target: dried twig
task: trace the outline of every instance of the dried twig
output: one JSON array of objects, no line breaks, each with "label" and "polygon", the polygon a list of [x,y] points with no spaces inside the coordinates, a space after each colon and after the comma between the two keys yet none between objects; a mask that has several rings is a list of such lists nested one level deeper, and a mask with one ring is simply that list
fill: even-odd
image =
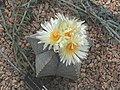
[{"label": "dried twig", "polygon": [[15,66],[4,53],[2,53],[1,49],[0,52],[1,56],[2,55],[5,60],[6,61],[16,70],[21,74],[24,75],[24,73]]}]

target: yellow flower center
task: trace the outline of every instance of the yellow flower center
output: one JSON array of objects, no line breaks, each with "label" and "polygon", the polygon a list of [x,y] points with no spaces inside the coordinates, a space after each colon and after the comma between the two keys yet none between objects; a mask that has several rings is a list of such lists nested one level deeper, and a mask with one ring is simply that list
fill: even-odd
[{"label": "yellow flower center", "polygon": [[70,32],[66,32],[65,35],[66,36],[71,37],[72,35],[72,31],[68,31]]},{"label": "yellow flower center", "polygon": [[58,31],[54,32],[52,32],[50,36],[50,39],[53,41],[58,41],[60,37],[60,35]]},{"label": "yellow flower center", "polygon": [[74,52],[76,49],[77,47],[78,46],[72,43],[68,43],[70,44],[67,44],[66,49],[68,52]]}]

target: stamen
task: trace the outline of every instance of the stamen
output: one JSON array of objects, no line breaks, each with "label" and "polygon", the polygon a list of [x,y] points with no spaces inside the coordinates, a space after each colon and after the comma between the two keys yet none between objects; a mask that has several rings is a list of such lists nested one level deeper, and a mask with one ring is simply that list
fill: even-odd
[{"label": "stamen", "polygon": [[60,36],[59,32],[52,32],[50,36],[51,40],[54,41],[58,41],[60,37]]},{"label": "stamen", "polygon": [[66,47],[67,51],[70,52],[74,52],[75,51],[77,46],[75,44],[71,43],[69,43]]}]

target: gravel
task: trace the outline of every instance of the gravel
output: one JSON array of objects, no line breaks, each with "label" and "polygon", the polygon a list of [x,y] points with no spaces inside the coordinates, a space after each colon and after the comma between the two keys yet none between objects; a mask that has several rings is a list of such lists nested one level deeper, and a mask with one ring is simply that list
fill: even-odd
[{"label": "gravel", "polygon": [[[89,23],[88,34],[88,35],[93,41],[94,42],[93,45],[90,50],[88,58],[82,62],[81,68],[80,71],[80,75],[78,79],[75,83],[69,83],[70,89],[71,90],[120,90],[120,45],[114,45],[111,39],[113,38],[108,38],[107,36],[103,34],[101,29],[94,25]],[[27,28],[28,28],[28,30],[23,32],[23,37],[19,43],[20,46],[24,48],[30,46],[30,44],[25,40],[24,36],[30,35],[36,33],[36,31],[40,28],[40,24],[44,21],[49,20],[52,16],[53,18],[56,12],[67,14],[70,15],[74,14],[64,7],[61,8],[61,9],[57,7],[52,3],[51,4],[47,3],[41,3],[35,6],[37,7],[33,9],[34,13],[35,11],[36,17]],[[1,55],[0,57],[0,90],[29,90],[27,86],[26,86],[21,78],[20,74],[12,68],[9,64],[5,62],[3,57]],[[14,57],[12,49],[12,43],[8,38],[2,27],[2,25],[0,25],[0,50],[6,55],[14,62]],[[9,15],[10,11],[9,12],[6,8],[5,13]],[[56,79],[55,81],[58,83]],[[11,18],[10,23],[12,20]],[[63,85],[65,84],[60,84]],[[69,0],[71,1],[73,0]]]},{"label": "gravel", "polygon": [[[21,77],[19,73],[12,68],[7,62],[6,63],[4,59],[0,54],[0,90],[28,90],[28,89],[27,87],[21,79],[20,77]],[[1,31],[0,36],[0,50],[12,60],[10,61],[14,61],[14,57],[12,52],[11,43],[4,31],[1,25],[0,26],[0,33]]]},{"label": "gravel", "polygon": [[77,89],[72,89],[75,90],[120,90],[120,81],[119,77],[120,73],[120,45],[115,45],[113,44],[111,39],[108,39],[102,34],[100,29],[96,27],[97,28],[94,28],[90,26],[89,29],[89,36],[93,39],[94,43],[91,49],[90,48],[90,53],[87,59],[83,61],[80,71],[80,78],[76,81],[77,82],[73,85],[77,87]]},{"label": "gravel", "polygon": [[22,80],[20,78],[20,74],[14,70],[13,69],[10,65],[4,62],[0,62],[0,90],[29,90]]}]

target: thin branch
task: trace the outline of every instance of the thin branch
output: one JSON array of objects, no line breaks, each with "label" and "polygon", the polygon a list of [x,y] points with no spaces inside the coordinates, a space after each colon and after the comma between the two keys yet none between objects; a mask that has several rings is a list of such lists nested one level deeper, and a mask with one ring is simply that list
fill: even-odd
[{"label": "thin branch", "polygon": [[34,68],[26,56],[21,50],[20,52],[23,56],[27,62],[30,66],[33,71],[35,72],[35,69]]},{"label": "thin branch", "polygon": [[27,5],[27,10],[25,11],[23,16],[19,25],[18,30],[18,32],[20,28],[22,23],[23,23],[23,22],[28,11],[28,9],[30,6],[31,0],[29,0],[28,4]]},{"label": "thin branch", "polygon": [[[86,14],[88,13],[86,11],[82,9],[77,6],[76,6],[73,4],[69,2],[64,0],[59,0],[67,4],[72,6],[77,9],[85,13]],[[59,2],[59,1],[58,0],[58,2]]]},{"label": "thin branch", "polygon": [[21,74],[24,75],[24,73],[19,70],[9,59],[4,53],[2,53],[1,49],[0,51],[1,56],[2,55],[5,60],[6,61],[16,70]]},{"label": "thin branch", "polygon": [[0,15],[2,19],[3,23],[4,30],[5,30],[10,39],[12,40],[12,36],[10,34],[6,25],[7,25],[7,24],[4,17],[2,13],[2,10],[0,8]]}]

